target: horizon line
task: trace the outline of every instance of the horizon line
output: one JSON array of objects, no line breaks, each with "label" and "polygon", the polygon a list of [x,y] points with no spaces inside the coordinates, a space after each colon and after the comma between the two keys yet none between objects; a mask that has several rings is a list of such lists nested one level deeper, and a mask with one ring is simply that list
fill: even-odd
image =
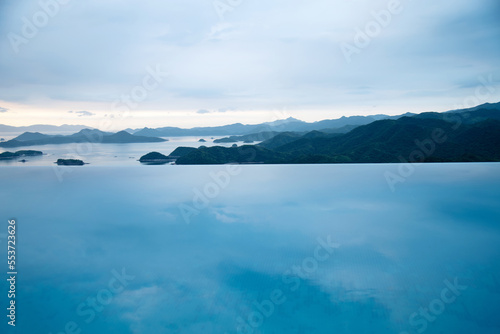
[{"label": "horizon line", "polygon": [[[333,120],[338,120],[343,118],[362,117],[389,116],[388,117],[404,116],[408,114],[415,115],[431,112],[442,113],[460,110],[467,110],[476,108],[482,106],[494,104],[500,104],[500,101],[496,102],[489,102],[481,103],[477,105],[469,107],[470,106],[458,106],[458,109],[451,109],[439,111],[432,110],[417,112],[405,112],[398,114],[392,115],[381,113],[364,115],[360,114],[347,116],[343,115],[337,118],[324,118],[309,122],[296,117],[291,116],[270,121],[252,123],[234,122],[224,124],[208,126],[181,127],[177,126],[162,126],[156,127],[146,126],[134,128],[130,127],[123,128],[123,130],[129,129],[136,130],[148,128],[149,129],[168,128],[168,127],[186,130],[201,128],[207,128],[227,126],[240,124],[243,125],[252,125],[267,124],[292,119],[301,122],[311,124],[324,121]],[[61,127],[68,126],[85,127],[91,129],[95,129],[103,131],[98,127],[80,123],[72,124],[65,123],[60,125],[42,123],[38,123],[27,125],[13,125],[2,123],[0,125],[16,128],[39,126],[47,126],[60,128]],[[106,118],[110,120],[114,118]]]}]

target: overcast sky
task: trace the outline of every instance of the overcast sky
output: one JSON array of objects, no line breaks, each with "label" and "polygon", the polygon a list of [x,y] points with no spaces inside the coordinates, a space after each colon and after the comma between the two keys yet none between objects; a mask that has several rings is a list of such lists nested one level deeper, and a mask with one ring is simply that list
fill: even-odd
[{"label": "overcast sky", "polygon": [[102,128],[103,119],[111,119],[120,127],[192,126],[263,122],[292,116],[307,121],[339,117],[343,115],[394,114],[435,110],[442,111],[479,103],[500,101],[500,1],[496,0],[313,0],[309,1],[289,0],[260,1],[252,0],[111,0],[101,1],[50,0],[34,1],[2,0],[0,6],[0,123],[12,125],[47,124],[85,124]]}]

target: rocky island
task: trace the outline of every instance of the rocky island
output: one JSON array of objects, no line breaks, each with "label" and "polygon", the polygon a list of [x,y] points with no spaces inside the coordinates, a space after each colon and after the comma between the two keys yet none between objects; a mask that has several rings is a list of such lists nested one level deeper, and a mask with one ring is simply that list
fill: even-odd
[{"label": "rocky island", "polygon": [[39,156],[43,155],[43,152],[39,151],[31,150],[19,150],[21,151],[11,152],[7,151],[2,153],[0,153],[0,160],[13,159],[21,157],[30,156]]},{"label": "rocky island", "polygon": [[82,160],[76,159],[59,159],[55,162],[60,166],[81,166],[85,164]]}]

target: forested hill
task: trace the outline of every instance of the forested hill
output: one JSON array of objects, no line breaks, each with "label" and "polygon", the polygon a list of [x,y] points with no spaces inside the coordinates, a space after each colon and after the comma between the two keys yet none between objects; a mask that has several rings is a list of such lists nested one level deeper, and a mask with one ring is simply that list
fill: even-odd
[{"label": "forested hill", "polygon": [[215,147],[202,147],[179,158],[176,164],[219,164],[235,162],[242,163],[389,163],[410,161],[415,162],[477,162],[500,161],[500,110],[496,109],[487,110],[480,109],[462,113],[426,113],[411,117],[404,117],[394,120],[379,120],[364,126],[360,126],[345,134],[334,134],[317,131],[310,132],[298,137],[293,133],[282,133],[255,146],[249,145],[231,148]]}]

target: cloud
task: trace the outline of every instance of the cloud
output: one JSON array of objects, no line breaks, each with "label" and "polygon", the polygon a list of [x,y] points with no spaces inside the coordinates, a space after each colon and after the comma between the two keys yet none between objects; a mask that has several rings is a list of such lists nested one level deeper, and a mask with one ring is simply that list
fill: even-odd
[{"label": "cloud", "polygon": [[223,208],[219,209],[214,209],[210,211],[215,215],[215,218],[220,222],[227,224],[238,222],[238,220],[235,216],[233,212],[232,212],[226,208]]},{"label": "cloud", "polygon": [[215,213],[216,219],[221,222],[224,223],[228,224],[237,222],[238,220],[234,218],[228,216],[222,213],[216,212]]},{"label": "cloud", "polygon": [[87,116],[91,116],[95,115],[94,113],[87,111],[68,111],[68,113],[74,113],[78,115],[78,117]]},{"label": "cloud", "polygon": [[219,23],[211,27],[211,31],[208,35],[208,40],[217,40],[221,41],[225,39],[227,39],[234,38],[236,30],[235,30],[233,25],[228,23],[223,22],[225,23]]},{"label": "cloud", "polygon": [[221,108],[213,110],[201,109],[199,110],[195,113],[202,114],[219,113],[224,113],[230,111],[234,111],[237,109],[233,108]]},{"label": "cloud", "polygon": [[10,110],[6,108],[0,107],[0,113],[4,113],[9,111]]},{"label": "cloud", "polygon": [[[70,2],[63,15],[50,20],[50,27],[26,44],[19,45],[20,57],[14,57],[9,38],[0,39],[0,100],[12,103],[19,102],[29,105],[66,103],[62,112],[75,108],[98,108],[89,103],[112,104],[123,95],[130,95],[131,89],[138,94],[143,81],[156,88],[138,105],[137,110],[196,111],[200,105],[204,107],[198,114],[216,113],[221,105],[240,105],[243,117],[247,110],[267,110],[288,105],[305,112],[377,105],[405,111],[412,103],[425,111],[428,105],[445,110],[472,93],[479,84],[477,76],[493,74],[495,78],[499,77],[500,33],[498,0],[482,0],[480,6],[468,0],[443,0],[430,6],[421,2],[403,1],[401,13],[392,16],[387,24],[379,24],[373,13],[379,18],[387,9],[388,0],[320,0],[309,2],[294,0],[279,0],[262,5],[248,1],[227,11],[222,22],[211,1],[175,0],[164,2],[155,0],[137,7],[133,0],[121,0],[119,10],[114,4],[95,0],[87,0],[85,8]],[[38,0],[14,2],[0,11],[0,35],[5,36],[11,32],[22,35],[19,18],[39,10]],[[172,75],[158,84],[148,80],[148,66],[154,67],[159,64]],[[341,50],[342,43],[353,45],[359,50],[352,55],[352,63],[347,62]],[[363,44],[357,32],[380,26],[379,32]],[[362,85],[370,86],[361,99],[358,94],[348,94]],[[408,93],[420,93],[421,97],[408,100]],[[71,106],[73,102],[88,103],[88,107]],[[498,89],[490,99],[495,100],[500,93]],[[441,93],[437,96],[425,94],[433,91]],[[86,25],[73,24],[85,19]]]}]

